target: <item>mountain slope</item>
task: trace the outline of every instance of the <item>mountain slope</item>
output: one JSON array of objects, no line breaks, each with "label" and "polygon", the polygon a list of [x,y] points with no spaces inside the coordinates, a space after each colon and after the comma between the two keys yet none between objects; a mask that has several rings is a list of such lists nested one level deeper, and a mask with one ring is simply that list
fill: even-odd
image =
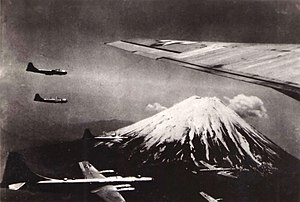
[{"label": "mountain slope", "polygon": [[112,146],[117,146],[121,149],[126,150],[125,154],[129,153],[128,159],[139,164],[152,164],[174,162],[184,162],[191,167],[204,168],[203,161],[221,167],[248,168],[259,171],[261,173],[272,173],[283,165],[286,158],[290,158],[289,155],[267,138],[248,124],[238,115],[234,111],[227,107],[217,98],[202,98],[193,96],[160,113],[131,125],[112,132],[118,135],[129,137],[127,141],[120,145],[114,142],[108,143]]}]

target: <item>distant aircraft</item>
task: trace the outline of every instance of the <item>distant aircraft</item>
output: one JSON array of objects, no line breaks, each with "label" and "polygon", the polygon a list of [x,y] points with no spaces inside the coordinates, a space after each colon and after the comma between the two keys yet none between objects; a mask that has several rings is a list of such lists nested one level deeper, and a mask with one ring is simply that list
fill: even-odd
[{"label": "distant aircraft", "polygon": [[223,200],[221,199],[216,199],[204,192],[200,192],[200,195],[204,197],[208,202],[217,202]]},{"label": "distant aircraft", "polygon": [[[239,177],[235,175],[235,174],[239,172],[245,172],[249,171],[249,169],[241,168],[234,168],[228,167],[230,168],[219,167],[215,167],[215,166],[203,161],[200,161],[201,164],[207,168],[203,168],[196,171],[197,170],[192,170],[192,173],[197,174],[201,172],[204,173],[208,172],[209,173],[217,173],[215,174],[230,178],[236,179]],[[200,166],[199,164],[198,166]]]},{"label": "distant aircraft", "polygon": [[30,61],[27,66],[26,71],[34,72],[35,73],[39,73],[47,75],[66,75],[67,73],[67,71],[58,69],[50,70],[42,69],[38,69],[35,67],[34,66]]},{"label": "distant aircraft", "polygon": [[104,131],[103,130],[103,135],[101,136],[94,136],[88,128],[86,129],[85,130],[83,135],[83,139],[86,139],[95,140],[96,142],[94,146],[95,147],[96,147],[102,143],[103,141],[110,140],[120,140],[118,141],[129,138],[127,137],[119,136],[114,133],[108,133]]},{"label": "distant aircraft", "polygon": [[49,97],[51,98],[43,98],[37,93],[36,95],[35,93],[34,101],[40,102],[51,103],[66,103],[68,102],[66,98],[61,98],[57,97],[53,98]]},{"label": "distant aircraft", "polygon": [[120,136],[115,134],[117,133],[112,133],[103,131],[102,136],[95,136],[94,139],[100,139],[98,140],[105,139],[109,140],[114,139],[125,139],[129,138],[127,137]]},{"label": "distant aircraft", "polygon": [[[235,174],[234,176],[234,172],[238,172],[249,171],[248,169],[230,168],[218,168],[214,166],[209,164],[209,163],[202,161],[200,161],[202,165],[203,165],[208,168],[206,169],[201,169],[197,171],[200,172],[216,172],[217,175],[219,175],[230,178],[236,179],[238,178]],[[206,193],[202,191],[203,192],[199,192],[201,196],[205,198],[208,202],[217,202],[223,199],[216,199]]]},{"label": "distant aircraft", "polygon": [[213,171],[217,172],[217,174],[225,177],[234,178],[234,179],[239,178],[235,175],[234,175],[233,171],[249,171],[246,169],[230,168],[217,168],[214,166],[209,164],[209,163],[203,161],[199,161],[206,167],[208,168],[206,169],[201,169],[198,171],[202,172],[209,171],[207,172]]},{"label": "distant aircraft", "polygon": [[[61,188],[60,190],[66,190],[62,188],[72,187],[74,190],[74,186],[78,186],[83,188],[87,186],[91,193],[97,194],[103,201],[108,202],[125,202],[125,200],[119,192],[124,191],[133,191],[136,189],[133,187],[131,187],[130,183],[137,182],[145,182],[152,181],[152,177],[128,177],[114,176],[106,177],[102,174],[107,173],[111,173],[115,171],[109,170],[99,171],[87,161],[78,162],[85,179],[66,179],[68,178],[60,179],[53,179],[45,177],[40,176],[43,180],[35,182],[34,185],[44,187],[42,188],[48,187],[49,190],[53,190],[53,186],[57,186]],[[9,189],[17,190],[23,187],[27,182],[20,182],[22,183],[17,183],[9,185]]]}]

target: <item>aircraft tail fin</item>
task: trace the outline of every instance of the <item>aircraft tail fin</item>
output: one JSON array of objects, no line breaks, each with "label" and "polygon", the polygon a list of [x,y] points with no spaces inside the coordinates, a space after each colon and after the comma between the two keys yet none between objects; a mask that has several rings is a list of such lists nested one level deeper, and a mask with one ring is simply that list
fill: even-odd
[{"label": "aircraft tail fin", "polygon": [[32,62],[29,62],[27,66],[26,71],[36,71],[39,70],[35,67],[34,66]]},{"label": "aircraft tail fin", "polygon": [[93,139],[94,137],[94,136],[88,128],[87,127],[84,131],[84,133],[82,139]]},{"label": "aircraft tail fin", "polygon": [[5,167],[3,171],[2,180],[0,186],[2,188],[9,188],[9,184],[11,188],[11,189],[15,189],[24,187],[24,183],[23,185],[20,183],[29,182],[35,182],[46,179],[42,176],[31,170],[25,162],[24,156],[19,153],[15,152],[10,152],[7,157]]},{"label": "aircraft tail fin", "polygon": [[79,166],[85,178],[85,179],[100,178],[104,178],[104,176],[100,174],[98,170],[91,164],[87,161],[81,161],[83,162],[79,162]]},{"label": "aircraft tail fin", "polygon": [[37,93],[36,92],[34,99],[34,101],[42,101],[44,99]]}]

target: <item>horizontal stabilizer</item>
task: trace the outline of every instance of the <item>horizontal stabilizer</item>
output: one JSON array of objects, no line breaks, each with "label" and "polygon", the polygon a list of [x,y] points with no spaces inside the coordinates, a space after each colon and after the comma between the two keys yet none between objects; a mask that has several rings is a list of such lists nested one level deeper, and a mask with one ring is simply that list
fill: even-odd
[{"label": "horizontal stabilizer", "polygon": [[20,183],[16,183],[8,185],[8,188],[12,190],[18,190],[26,184],[27,183],[24,182]]}]

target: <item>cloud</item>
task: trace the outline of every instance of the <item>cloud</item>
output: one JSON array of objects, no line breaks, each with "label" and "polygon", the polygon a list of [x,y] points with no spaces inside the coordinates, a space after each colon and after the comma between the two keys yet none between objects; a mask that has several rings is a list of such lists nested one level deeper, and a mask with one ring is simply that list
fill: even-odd
[{"label": "cloud", "polygon": [[159,112],[164,110],[168,108],[164,106],[163,106],[160,104],[156,102],[152,104],[148,104],[145,109],[146,111],[153,112]]},{"label": "cloud", "polygon": [[295,132],[299,134],[300,136],[300,128],[295,128]]},{"label": "cloud", "polygon": [[254,96],[247,96],[243,94],[239,94],[231,99],[226,97],[223,97],[229,102],[228,107],[230,107],[232,109],[243,118],[248,117],[255,117],[266,118],[267,116],[267,111],[262,100],[258,97]]},{"label": "cloud", "polygon": [[5,74],[5,70],[1,68],[0,69],[0,79],[4,78]]}]

